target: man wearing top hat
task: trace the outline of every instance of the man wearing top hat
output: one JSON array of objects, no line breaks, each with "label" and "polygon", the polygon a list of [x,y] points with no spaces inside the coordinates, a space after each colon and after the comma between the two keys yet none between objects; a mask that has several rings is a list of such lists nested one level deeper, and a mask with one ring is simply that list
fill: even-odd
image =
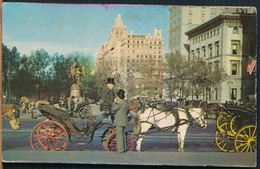
[{"label": "man wearing top hat", "polygon": [[114,78],[107,78],[107,82],[105,88],[104,86],[102,97],[102,101],[100,107],[100,111],[103,112],[104,112],[98,119],[98,123],[102,120],[110,115],[111,115],[112,123],[113,121],[114,120],[112,115],[111,114],[111,109],[115,98],[115,94],[113,90],[113,89],[115,85]]},{"label": "man wearing top hat", "polygon": [[112,107],[112,113],[115,113],[115,119],[114,124],[116,127],[116,133],[117,149],[117,153],[122,153],[126,152],[126,143],[125,126],[129,125],[128,124],[128,115],[127,117],[128,111],[128,104],[126,100],[124,100],[125,96],[125,91],[121,89],[115,94],[117,95],[115,99],[115,101]]}]

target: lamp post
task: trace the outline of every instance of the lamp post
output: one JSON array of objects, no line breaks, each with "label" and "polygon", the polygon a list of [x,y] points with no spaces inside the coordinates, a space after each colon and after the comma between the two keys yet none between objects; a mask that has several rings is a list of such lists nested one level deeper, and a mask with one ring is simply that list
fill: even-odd
[{"label": "lamp post", "polygon": [[10,100],[10,72],[11,74],[10,68],[7,69],[8,83],[8,103],[10,104],[11,103]]}]

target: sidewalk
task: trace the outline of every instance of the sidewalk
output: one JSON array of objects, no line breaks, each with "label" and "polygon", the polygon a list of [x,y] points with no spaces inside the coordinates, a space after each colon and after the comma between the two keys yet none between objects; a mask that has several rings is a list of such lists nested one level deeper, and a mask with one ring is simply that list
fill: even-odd
[{"label": "sidewalk", "polygon": [[42,151],[38,152],[34,151],[4,151],[3,156],[4,162],[12,162],[15,158],[14,162],[35,163],[50,163],[91,164],[108,164],[131,165],[154,165],[187,166],[218,166],[241,167],[256,167],[256,153],[236,153],[214,152],[186,152],[182,153],[176,152],[138,152],[134,151],[121,154],[117,154],[112,152],[102,151],[59,151],[50,152]]}]

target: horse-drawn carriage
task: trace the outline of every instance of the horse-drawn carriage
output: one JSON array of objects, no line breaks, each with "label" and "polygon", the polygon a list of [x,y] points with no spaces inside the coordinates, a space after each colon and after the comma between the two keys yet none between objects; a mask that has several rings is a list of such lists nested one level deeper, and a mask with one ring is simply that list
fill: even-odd
[{"label": "horse-drawn carriage", "polygon": [[[48,105],[39,104],[38,109],[48,120],[41,122],[35,126],[31,133],[30,140],[31,146],[33,150],[38,151],[42,150],[57,151],[62,151],[66,149],[70,141],[71,143],[71,136],[80,136],[80,138],[85,139],[86,143],[87,144],[91,142],[93,138],[95,133],[98,129],[106,127],[107,128],[102,135],[101,140],[102,146],[108,151],[116,151],[117,147],[115,133],[115,128],[112,124],[100,122],[98,123],[93,120],[87,120],[85,124],[82,129],[78,128],[71,119],[69,114],[67,111]],[[133,143],[130,136],[126,131],[127,139],[127,151],[131,151],[133,147]],[[134,111],[135,107],[128,106]],[[130,116],[129,120],[133,119]]]},{"label": "horse-drawn carriage", "polygon": [[215,136],[215,141],[217,146],[221,151],[228,152],[256,152],[257,140],[257,134],[256,129],[257,131],[256,122],[256,109],[237,106],[228,105],[226,106],[220,106],[219,109],[219,115],[216,121],[217,131],[216,129]]},{"label": "horse-drawn carriage", "polygon": [[[117,151],[116,135],[115,128],[112,124],[100,122],[98,123],[93,120],[88,120],[82,129],[77,128],[71,121],[69,114],[67,111],[59,109],[49,105],[39,105],[38,110],[48,119],[35,126],[31,133],[30,139],[31,145],[33,150],[38,151],[42,150],[61,151],[66,149],[73,136],[79,136],[85,139],[86,143],[90,143],[92,140],[96,131],[103,127],[106,127],[101,137],[101,143],[105,150],[110,151]],[[172,109],[167,111],[163,110],[161,111],[153,107],[139,111],[142,107],[139,102],[133,102],[129,104],[129,110],[136,112],[135,121],[135,126],[139,124],[140,127],[138,132],[131,134],[131,130],[126,132],[127,144],[126,150],[130,152],[133,148],[133,141],[132,136],[137,136],[136,149],[139,152],[141,148],[141,142],[144,135],[150,133],[148,130],[151,126],[158,130],[157,132],[178,132],[178,140],[179,146],[178,151],[183,151],[184,139],[188,126],[193,122],[203,128],[207,126],[205,119],[205,112],[200,108],[191,108],[187,111],[180,108],[176,109],[175,114],[173,113]],[[129,116],[129,120],[133,119],[133,116]]]},{"label": "horse-drawn carriage", "polygon": [[[45,100],[41,100],[31,99],[27,97],[24,96],[20,98],[19,103],[22,107],[22,111],[27,111],[31,113],[32,113],[32,118],[34,118],[33,112],[38,109],[38,105],[41,104],[50,105],[51,103]],[[69,112],[72,114],[77,114],[80,118],[85,119],[91,119],[92,115],[92,110],[90,106],[89,105],[93,102],[88,102],[84,101],[77,104],[75,109]],[[70,111],[65,108],[68,106],[61,107],[63,106],[57,106],[65,109],[67,110],[65,111]]]}]

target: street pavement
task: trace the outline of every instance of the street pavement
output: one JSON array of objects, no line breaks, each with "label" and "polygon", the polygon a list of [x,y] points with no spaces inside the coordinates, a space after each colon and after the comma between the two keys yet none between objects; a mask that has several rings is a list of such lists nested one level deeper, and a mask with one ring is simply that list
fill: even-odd
[{"label": "street pavement", "polygon": [[[157,133],[153,135],[146,136],[142,147],[142,152],[133,151],[122,154],[118,154],[105,151],[100,144],[100,138],[94,138],[93,143],[86,145],[76,145],[70,144],[66,151],[59,152],[43,151],[38,152],[31,150],[29,142],[29,135],[34,125],[46,119],[40,112],[36,112],[35,115],[38,119],[31,119],[31,114],[21,114],[21,121],[25,127],[17,131],[12,131],[9,126],[6,128],[7,120],[3,121],[3,136],[7,138],[3,138],[3,162],[44,163],[84,164],[93,164],[130,165],[139,165],[144,166],[148,165],[155,166],[199,166],[244,167],[256,167],[256,153],[227,153],[221,152],[214,148],[210,147],[214,136],[214,120],[208,120],[210,124],[208,128],[209,129],[197,131],[196,127],[190,127],[190,128],[187,134],[185,150],[187,152],[179,153],[176,149],[177,145],[176,136],[173,137],[171,133]],[[91,105],[95,117],[99,117],[100,113],[98,105]],[[77,118],[72,118],[79,123],[83,123],[85,122]],[[5,139],[10,141],[5,143]],[[101,130],[99,134],[103,133]],[[129,125],[132,127],[132,123]]]}]

